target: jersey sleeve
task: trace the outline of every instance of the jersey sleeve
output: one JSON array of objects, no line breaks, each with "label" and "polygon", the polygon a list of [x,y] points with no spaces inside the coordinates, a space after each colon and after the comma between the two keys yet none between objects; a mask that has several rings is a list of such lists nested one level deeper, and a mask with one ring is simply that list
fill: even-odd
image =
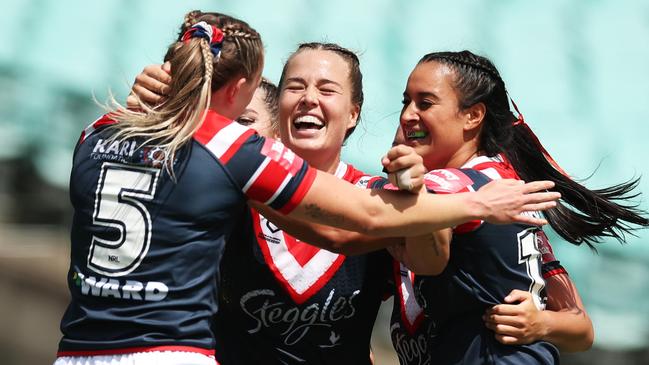
[{"label": "jersey sleeve", "polygon": [[237,145],[232,145],[228,158],[220,160],[248,198],[259,201],[285,214],[293,210],[301,201],[311,187],[316,176],[316,170],[280,142],[272,139],[266,139],[252,132],[251,134]]},{"label": "jersey sleeve", "polygon": [[555,275],[563,274],[567,274],[567,272],[560,262],[555,256],[547,235],[541,230],[536,233],[537,247],[541,254],[542,260],[542,273],[544,280]]},{"label": "jersey sleeve", "polygon": [[[479,173],[473,170],[462,170],[451,168],[446,169],[439,169],[428,172],[424,177],[424,183],[429,193],[440,194],[450,194],[474,191],[475,178],[469,175]],[[478,228],[484,222],[481,220],[476,220],[467,222],[454,227],[453,234],[460,234],[470,232]]]}]

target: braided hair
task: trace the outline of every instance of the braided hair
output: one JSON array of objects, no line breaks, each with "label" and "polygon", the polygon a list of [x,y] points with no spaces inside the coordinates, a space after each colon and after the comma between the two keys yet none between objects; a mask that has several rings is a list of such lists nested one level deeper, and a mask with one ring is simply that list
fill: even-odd
[{"label": "braided hair", "polygon": [[[153,140],[164,153],[164,165],[168,172],[174,177],[172,166],[177,151],[189,140],[202,124],[211,101],[211,94],[236,76],[250,78],[258,72],[263,64],[263,45],[259,34],[245,22],[220,13],[205,13],[197,10],[190,12],[185,16],[176,41],[170,45],[163,60],[170,62],[174,73],[171,83],[168,98],[160,105],[153,107],[143,105],[143,111],[128,110],[113,102],[117,106],[110,116],[119,122],[113,126],[118,131],[113,135],[114,139],[123,139],[135,137],[144,137],[143,145]],[[205,27],[209,27],[213,32],[217,32],[223,37],[215,41],[211,35],[205,35]],[[190,34],[200,23],[203,37]]]},{"label": "braided hair", "polygon": [[563,173],[545,151],[527,125],[515,122],[519,119],[510,109],[508,96],[505,84],[494,64],[488,59],[466,50],[459,52],[440,52],[430,53],[421,58],[420,63],[435,62],[448,66],[454,73],[454,87],[457,93],[461,110],[482,102],[486,110],[478,145],[479,152],[487,156],[504,155],[524,181],[543,180],[553,180],[556,184],[555,189],[562,194],[562,201],[554,208],[543,213],[554,230],[567,241],[577,245],[585,243],[591,248],[604,237],[612,237],[624,243],[626,233],[632,234],[635,229],[649,226],[649,221],[637,205],[627,202],[640,194],[633,192],[639,182],[639,178],[601,189],[590,190]]}]

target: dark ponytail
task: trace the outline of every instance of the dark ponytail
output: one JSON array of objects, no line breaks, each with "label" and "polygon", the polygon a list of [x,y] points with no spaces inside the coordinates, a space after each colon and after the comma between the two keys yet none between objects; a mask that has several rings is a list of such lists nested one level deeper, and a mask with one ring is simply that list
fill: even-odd
[{"label": "dark ponytail", "polygon": [[446,65],[455,71],[455,85],[461,109],[465,109],[477,103],[483,103],[486,108],[479,144],[479,152],[488,156],[503,154],[524,181],[543,180],[551,180],[556,183],[555,190],[562,194],[562,200],[556,207],[543,213],[554,230],[567,241],[577,245],[585,243],[591,248],[604,237],[612,237],[624,243],[626,233],[632,234],[636,228],[649,226],[649,220],[642,215],[647,213],[639,209],[638,205],[627,202],[640,194],[633,192],[640,179],[633,179],[627,182],[601,189],[590,190],[563,173],[545,151],[536,137],[525,123],[511,112],[505,84],[496,68],[490,60],[467,51],[430,53],[424,56],[419,63],[436,62]]}]

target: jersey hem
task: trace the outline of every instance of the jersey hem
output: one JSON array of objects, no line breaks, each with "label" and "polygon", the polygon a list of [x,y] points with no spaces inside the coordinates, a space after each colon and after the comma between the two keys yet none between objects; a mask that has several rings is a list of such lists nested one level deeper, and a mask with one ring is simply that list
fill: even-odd
[{"label": "jersey hem", "polygon": [[102,350],[75,350],[71,351],[63,350],[57,352],[57,357],[99,356],[104,355],[113,355],[148,352],[155,352],[157,351],[162,352],[166,351],[179,352],[190,352],[202,354],[208,356],[215,356],[215,350],[191,346],[185,346],[170,345],[166,346],[148,346],[138,347],[122,348]]}]

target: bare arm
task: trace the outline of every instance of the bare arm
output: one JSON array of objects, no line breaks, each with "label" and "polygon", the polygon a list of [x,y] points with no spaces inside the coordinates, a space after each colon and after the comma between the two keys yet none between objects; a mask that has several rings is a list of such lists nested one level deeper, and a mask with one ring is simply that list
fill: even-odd
[{"label": "bare arm", "polygon": [[290,218],[256,201],[249,201],[249,205],[259,212],[279,228],[297,238],[305,242],[330,251],[347,255],[354,255],[363,254],[390,246],[404,243],[404,238],[400,237],[374,237],[355,232],[318,224],[306,222]]},{"label": "bare arm", "polygon": [[438,275],[445,269],[450,257],[450,243],[452,236],[452,231],[450,228],[437,231],[422,236],[405,238],[405,243],[388,248],[388,250],[396,260],[400,261],[410,270],[416,274],[425,275]]},{"label": "bare arm", "polygon": [[505,300],[506,303],[519,303],[496,305],[485,314],[486,325],[496,333],[496,339],[503,344],[526,344],[540,340],[548,341],[563,351],[570,352],[585,351],[591,347],[594,339],[594,332],[591,321],[585,310],[581,299],[576,288],[567,274],[559,274],[546,279],[546,285],[548,297],[547,310],[539,311],[533,304],[530,293],[518,290],[512,291]]},{"label": "bare arm", "polygon": [[315,181],[301,202],[289,215],[294,218],[377,236],[388,237],[422,235],[440,229],[454,226],[467,221],[480,219],[499,224],[504,223],[519,222],[531,224],[544,224],[545,220],[520,214],[526,211],[545,210],[556,205],[555,201],[561,194],[551,192],[533,193],[532,192],[551,188],[554,184],[549,181],[524,184],[513,180],[502,180],[494,181],[486,185],[477,192],[445,195],[425,194],[414,195],[409,193],[381,190],[362,190],[329,174],[318,172]]},{"label": "bare arm", "polygon": [[[325,173],[318,172],[315,182],[298,207],[292,211],[291,217],[383,237],[424,234],[440,228],[450,227],[473,219],[484,219],[496,223],[508,223],[514,221],[542,225],[544,221],[520,215],[523,210],[543,210],[555,205],[546,201],[558,199],[559,193],[545,193],[527,194],[531,192],[551,188],[554,184],[549,182],[524,185],[511,181],[488,184],[477,193],[458,194],[451,196],[414,196],[403,193],[384,191],[364,191]],[[161,101],[166,90],[170,71],[155,65],[146,67],[136,80],[133,90],[140,98],[134,97],[138,106],[141,100],[153,104]],[[128,104],[133,106],[134,95],[130,95]]]}]

